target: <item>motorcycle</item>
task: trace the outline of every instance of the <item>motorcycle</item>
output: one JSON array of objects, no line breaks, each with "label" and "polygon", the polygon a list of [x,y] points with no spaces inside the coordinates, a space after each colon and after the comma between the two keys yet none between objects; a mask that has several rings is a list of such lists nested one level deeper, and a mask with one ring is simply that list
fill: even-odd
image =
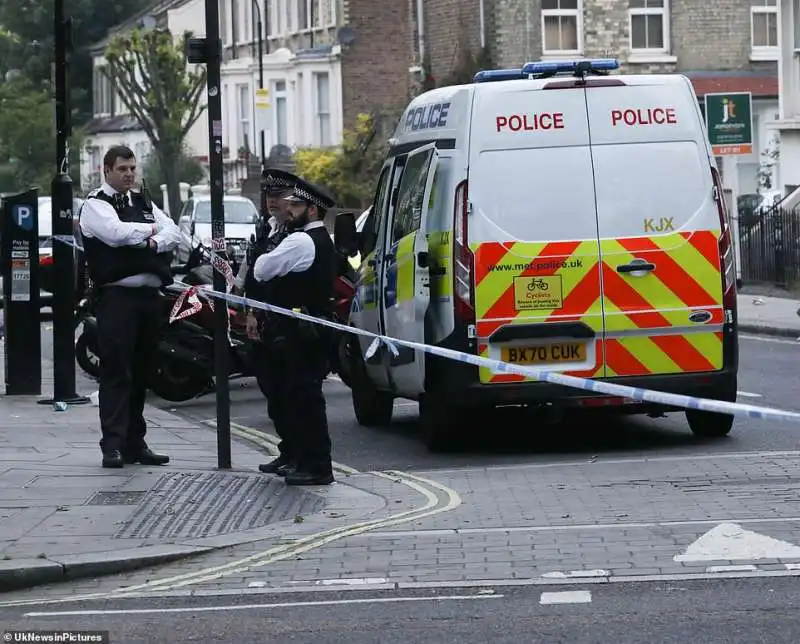
[{"label": "motorcycle", "polygon": [[76,307],[74,327],[76,331],[82,324],[82,330],[75,343],[75,355],[77,363],[87,375],[96,380],[100,375],[100,362],[97,347],[97,321],[94,315],[92,295],[90,291],[81,299]]}]

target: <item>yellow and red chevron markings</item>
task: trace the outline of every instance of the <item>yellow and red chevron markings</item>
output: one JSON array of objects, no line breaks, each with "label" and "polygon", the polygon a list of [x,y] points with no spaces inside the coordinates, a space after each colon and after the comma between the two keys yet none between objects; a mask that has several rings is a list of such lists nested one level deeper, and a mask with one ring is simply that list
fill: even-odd
[{"label": "yellow and red chevron markings", "polygon": [[[712,330],[687,332],[687,327],[695,326],[688,319],[691,311],[706,310],[712,317],[704,324],[717,326],[723,323],[720,265],[718,250],[718,231],[696,231],[657,236],[581,241],[540,243],[522,242],[492,242],[475,245],[476,313],[480,355],[490,357],[487,338],[497,329],[508,324],[580,321],[594,330],[597,338],[594,367],[590,370],[564,372],[581,377],[603,377],[711,371],[722,368],[722,334]],[[561,277],[562,301],[558,309],[520,311],[515,307],[514,276],[556,276]],[[635,256],[655,264],[655,270],[642,278],[619,274],[617,266],[631,262]],[[481,381],[486,383],[521,382],[525,377],[507,374],[493,374],[487,369],[481,369]]]}]

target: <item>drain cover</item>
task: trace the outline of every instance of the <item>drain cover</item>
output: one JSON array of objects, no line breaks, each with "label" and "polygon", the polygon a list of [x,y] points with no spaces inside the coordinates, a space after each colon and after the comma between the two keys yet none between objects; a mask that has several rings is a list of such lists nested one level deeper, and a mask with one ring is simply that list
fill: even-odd
[{"label": "drain cover", "polygon": [[144,497],[132,517],[124,523],[116,535],[117,538],[202,538],[261,527],[281,521],[321,511],[324,506],[324,498],[304,489],[287,486],[276,478],[244,473],[202,472],[177,472],[163,475],[156,484]]},{"label": "drain cover", "polygon": [[137,505],[145,495],[146,491],[99,491],[92,496],[84,505]]}]

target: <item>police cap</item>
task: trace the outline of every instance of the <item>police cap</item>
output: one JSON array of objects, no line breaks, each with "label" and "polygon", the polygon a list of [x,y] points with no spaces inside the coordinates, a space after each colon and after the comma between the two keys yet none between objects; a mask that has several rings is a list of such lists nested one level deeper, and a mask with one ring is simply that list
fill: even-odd
[{"label": "police cap", "polygon": [[293,189],[298,179],[297,175],[278,169],[267,169],[262,172],[261,182],[263,187],[268,194],[281,194]]},{"label": "police cap", "polygon": [[335,204],[335,200],[329,191],[323,187],[298,178],[290,195],[284,198],[288,201],[297,202],[304,202],[326,210],[332,208]]}]

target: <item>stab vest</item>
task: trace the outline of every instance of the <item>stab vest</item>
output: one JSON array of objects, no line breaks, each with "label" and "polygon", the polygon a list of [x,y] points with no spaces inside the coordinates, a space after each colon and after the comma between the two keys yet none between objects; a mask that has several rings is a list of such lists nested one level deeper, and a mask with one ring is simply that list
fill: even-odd
[{"label": "stab vest", "polygon": [[268,283],[258,282],[253,276],[253,268],[256,260],[260,255],[268,253],[274,250],[290,233],[285,227],[273,235],[263,235],[257,238],[252,248],[248,249],[248,269],[246,275],[244,288],[246,297],[259,301],[264,302],[268,301],[270,287]]},{"label": "stab vest", "polygon": [[[135,248],[130,246],[114,247],[108,245],[96,238],[82,235],[84,251],[89,277],[96,286],[100,287],[124,278],[143,273],[156,274],[161,280],[163,285],[170,285],[173,281],[171,266],[173,252],[157,253],[149,248]],[[130,193],[131,205],[123,205],[101,190],[88,198],[98,199],[111,205],[120,220],[129,223],[141,223],[152,224],[155,220],[150,202],[139,193]]]},{"label": "stab vest", "polygon": [[336,274],[334,245],[327,230],[323,225],[307,231],[296,231],[290,234],[306,234],[310,236],[315,246],[315,258],[311,266],[303,272],[292,272],[262,284],[266,289],[266,302],[287,309],[305,307],[310,316],[330,317],[332,313],[332,299],[334,295],[334,281]]}]

